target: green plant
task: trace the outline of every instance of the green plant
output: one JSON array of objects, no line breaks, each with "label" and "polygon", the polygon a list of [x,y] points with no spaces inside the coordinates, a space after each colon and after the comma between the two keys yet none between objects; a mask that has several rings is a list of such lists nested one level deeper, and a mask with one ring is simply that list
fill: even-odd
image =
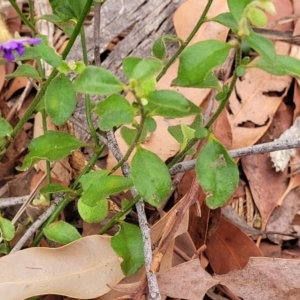
[{"label": "green plant", "polygon": [[[207,20],[206,15],[212,2],[209,1],[195,29],[186,41],[180,41],[181,45],[176,53],[170,60],[166,60],[166,42],[177,41],[177,37],[167,36],[159,39],[153,46],[153,58],[126,57],[123,61],[123,68],[127,81],[123,83],[112,73],[100,67],[87,65],[86,51],[82,27],[83,21],[94,1],[64,1],[63,5],[58,1],[51,1],[54,14],[43,18],[55,23],[72,36],[61,57],[48,45],[46,37],[38,36],[42,43],[32,48],[26,48],[25,53],[15,53],[14,59],[22,63],[15,72],[7,77],[22,76],[32,77],[41,89],[24,116],[13,129],[2,117],[0,121],[1,154],[3,154],[29,117],[34,111],[42,111],[44,118],[47,114],[56,125],[62,125],[70,118],[76,106],[76,93],[85,94],[86,116],[91,134],[94,139],[93,144],[87,144],[78,140],[68,133],[48,131],[46,127],[44,135],[33,140],[29,146],[29,152],[19,170],[26,170],[34,165],[38,160],[45,159],[49,162],[48,170],[50,174],[50,162],[54,162],[67,156],[73,151],[82,147],[88,147],[94,150],[94,155],[89,164],[70,188],[49,183],[41,192],[48,194],[64,192],[65,197],[52,215],[44,224],[43,229],[32,244],[37,246],[43,234],[49,239],[62,243],[70,242],[80,237],[78,232],[68,224],[61,222],[52,223],[73,197],[79,195],[78,208],[81,217],[88,222],[100,222],[107,216],[109,196],[131,188],[135,197],[131,202],[125,201],[121,211],[100,231],[101,235],[112,225],[120,223],[120,232],[112,239],[112,246],[123,259],[122,269],[126,275],[131,275],[142,266],[142,235],[137,226],[126,223],[124,219],[134,205],[141,200],[157,208],[166,200],[171,190],[171,179],[168,169],[172,167],[186,155],[193,152],[192,148],[198,140],[203,140],[205,144],[198,156],[196,164],[197,179],[207,195],[206,202],[207,206],[213,209],[220,207],[226,203],[238,185],[239,175],[237,166],[225,148],[215,137],[211,127],[224,109],[235,86],[237,78],[242,76],[248,68],[259,68],[276,75],[300,76],[300,61],[288,56],[277,55],[271,41],[253,31],[252,26],[263,26],[267,20],[264,11],[274,13],[274,6],[271,0],[228,0],[229,11]],[[156,154],[144,149],[142,143],[150,132],[156,131],[155,115],[167,118],[180,118],[191,115],[195,116],[195,121],[189,125],[185,124],[169,127],[169,133],[180,143],[180,151],[167,166]],[[218,108],[205,125],[201,110],[181,94],[172,90],[156,90],[156,83],[176,59],[179,59],[178,73],[171,85],[190,88],[213,88],[216,92],[216,98],[220,103]],[[116,128],[120,128],[122,137],[129,147],[127,152],[111,170],[91,172],[91,168],[104,147],[99,140],[91,121],[92,112],[100,117],[99,129],[112,133]],[[218,22],[230,28],[235,38],[229,42],[222,42],[215,40],[202,41],[188,46],[189,41],[204,22]],[[236,49],[235,66],[230,84],[221,86],[214,70],[224,63],[231,49]],[[75,39],[81,33],[84,62],[66,63],[65,58]],[[40,66],[40,61],[44,60],[54,68],[48,79],[41,70],[22,64],[25,59],[35,59]],[[241,48],[244,41],[261,56],[259,60],[252,60],[248,57],[243,58]],[[12,229],[4,218],[0,227],[5,244],[11,239]],[[127,160],[135,150],[129,172],[124,171],[124,177],[112,174],[120,167],[128,167]],[[92,108],[90,95],[106,96]],[[130,102],[120,93],[124,91],[133,95],[134,101]],[[69,72],[75,72],[77,77],[73,82],[67,76]],[[139,245],[129,254],[129,249],[132,244]],[[61,233],[66,230],[70,233],[67,237]],[[76,25],[70,25],[72,20],[76,20]],[[34,28],[34,21],[30,24],[30,28]],[[19,12],[23,20],[24,16]]]}]

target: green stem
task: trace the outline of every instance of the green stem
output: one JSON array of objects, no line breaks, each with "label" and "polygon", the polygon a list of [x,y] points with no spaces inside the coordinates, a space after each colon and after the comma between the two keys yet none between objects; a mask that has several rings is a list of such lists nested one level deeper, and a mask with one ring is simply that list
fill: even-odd
[{"label": "green stem", "polygon": [[139,105],[140,113],[141,117],[139,127],[138,125],[137,131],[132,142],[127,151],[121,160],[110,170],[110,174],[117,170],[120,167],[125,163],[131,154],[135,147],[136,147],[141,136],[144,128],[145,122],[145,112],[143,104],[142,104],[140,99],[137,96],[136,98]]},{"label": "green stem", "polygon": [[[85,110],[87,123],[91,134],[95,143],[96,147],[99,147],[99,140],[95,129],[92,121],[91,112],[91,104],[90,95],[86,94],[85,97]],[[80,33],[81,37],[82,50],[83,56],[83,60],[86,66],[87,64],[88,66],[87,48],[86,45],[86,41],[84,29],[82,26]]]},{"label": "green stem", "polygon": [[138,195],[133,199],[119,212],[112,217],[107,224],[103,226],[99,232],[100,235],[104,234],[106,231],[114,225],[127,214],[130,212],[131,208],[140,200],[141,196]]},{"label": "green stem", "polygon": [[206,16],[210,7],[212,4],[213,0],[208,0],[208,2],[199,20],[194,28],[186,40],[180,47],[167,63],[162,70],[158,75],[156,78],[157,83],[160,80],[177,58],[187,46],[195,35],[204,22],[206,22]]},{"label": "green stem", "polygon": [[20,17],[24,24],[25,24],[31,29],[34,34],[36,34],[37,33],[35,27],[26,17],[20,9],[17,4],[15,0],[9,0],[9,1],[11,5],[16,11],[17,13]]},{"label": "green stem", "polygon": [[77,37],[80,33],[82,26],[83,28],[83,23],[87,15],[88,14],[93,3],[93,0],[87,0],[86,5],[85,5],[78,21],[73,31],[69,41],[67,45],[62,54],[62,58],[65,59],[70,51]]},{"label": "green stem", "polygon": [[[228,102],[232,92],[234,88],[238,77],[236,73],[236,68],[240,65],[241,61],[241,54],[242,56],[241,49],[240,45],[237,49],[236,53],[235,62],[235,69],[226,97],[220,104],[217,110],[208,122],[205,127],[205,128],[209,129],[221,113],[226,106]],[[189,141],[184,149],[174,157],[174,159],[168,164],[168,168],[170,168],[173,166],[183,158],[186,154],[195,144],[198,140],[199,139],[194,138]]]},{"label": "green stem", "polygon": [[[50,161],[48,160],[46,160],[46,169],[47,179],[47,183],[50,184],[51,182],[51,168]],[[44,133],[48,130],[47,127],[47,118],[46,111],[43,109],[41,113],[42,113],[42,124]]]},{"label": "green stem", "polygon": [[34,8],[33,1],[31,0],[28,1],[29,6],[30,20],[31,23],[34,24]]},{"label": "green stem", "polygon": [[209,129],[215,121],[219,116],[223,110],[226,106],[228,102],[236,83],[238,77],[236,71],[237,67],[239,66],[241,62],[241,58],[242,54],[241,51],[241,47],[239,46],[236,51],[235,62],[235,70],[233,74],[233,77],[230,84],[226,97],[220,104],[217,110],[206,125],[205,128]]},{"label": "green stem", "polygon": [[[88,163],[75,181],[72,186],[72,189],[76,189],[78,186],[80,178],[85,174],[90,171],[99,157],[105,146],[101,146],[94,154]],[[67,196],[59,203],[52,215],[49,217],[43,225],[42,228],[54,222],[55,220],[65,208],[71,199]],[[31,247],[33,247],[37,246],[40,242],[44,235],[42,229],[38,234],[34,240],[31,245]]]}]

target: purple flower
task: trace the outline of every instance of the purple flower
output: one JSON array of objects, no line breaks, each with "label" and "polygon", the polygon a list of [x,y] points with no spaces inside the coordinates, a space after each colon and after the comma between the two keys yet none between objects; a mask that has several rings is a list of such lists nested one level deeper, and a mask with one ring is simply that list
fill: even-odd
[{"label": "purple flower", "polygon": [[13,61],[15,58],[13,51],[15,51],[21,56],[24,54],[25,50],[25,44],[36,45],[36,44],[40,44],[41,40],[40,38],[25,38],[21,39],[14,39],[9,41],[2,44],[0,44],[0,52],[2,52],[2,50],[4,54],[3,57],[9,61]]}]

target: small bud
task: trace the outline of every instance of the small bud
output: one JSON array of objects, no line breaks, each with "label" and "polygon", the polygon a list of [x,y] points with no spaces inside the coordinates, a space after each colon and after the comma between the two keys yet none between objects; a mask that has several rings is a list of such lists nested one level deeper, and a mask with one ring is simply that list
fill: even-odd
[{"label": "small bud", "polygon": [[274,15],[276,14],[276,10],[275,5],[271,2],[273,1],[266,1],[260,0],[259,2],[258,0],[258,5],[256,5],[270,14]]},{"label": "small bud", "polygon": [[262,27],[266,25],[268,20],[267,16],[266,15],[262,10],[255,7],[250,7],[247,13],[247,16],[252,24],[257,27]]}]

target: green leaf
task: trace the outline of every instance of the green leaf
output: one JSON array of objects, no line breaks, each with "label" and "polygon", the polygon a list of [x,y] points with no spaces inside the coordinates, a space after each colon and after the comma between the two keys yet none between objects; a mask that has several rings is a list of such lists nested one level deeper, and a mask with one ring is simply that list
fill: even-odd
[{"label": "green leaf", "polygon": [[84,10],[84,6],[86,5],[87,0],[73,1],[75,0],[67,0],[68,5],[71,11],[73,12],[73,16],[78,19],[79,19],[81,15],[83,10]]},{"label": "green leaf", "polygon": [[109,196],[123,191],[132,187],[133,183],[131,179],[120,176],[116,176],[110,175],[112,176],[103,176],[98,180],[91,183],[86,190],[82,193],[81,201],[85,204],[89,206],[96,206],[99,200],[104,199]]},{"label": "green leaf", "polygon": [[53,183],[49,183],[51,184],[48,184],[42,188],[40,189],[40,193],[43,194],[57,193],[62,192],[70,193],[74,193],[74,190],[61,184]]},{"label": "green leaf", "polygon": [[151,77],[147,79],[140,83],[140,85],[142,92],[143,96],[145,96],[149,94],[151,92],[155,91],[156,87],[156,79],[155,77]]},{"label": "green leaf", "polygon": [[9,241],[10,241],[14,238],[15,234],[15,228],[11,221],[0,216],[0,226],[1,236],[4,240]]},{"label": "green leaf", "polygon": [[62,57],[56,53],[55,49],[49,46],[48,44],[47,37],[44,35],[39,34],[36,36],[42,39],[42,42],[34,47],[42,59],[44,60],[50,65],[54,67],[58,67],[61,63],[62,61]]},{"label": "green leaf", "polygon": [[205,41],[199,42],[185,49],[180,57],[180,60],[178,72],[178,77],[173,80],[172,85],[187,87],[196,87],[200,84],[204,82],[206,78],[211,72],[215,68],[221,65],[226,59],[231,48],[231,46],[227,43],[215,40],[209,40]]},{"label": "green leaf", "polygon": [[45,134],[34,139],[32,141],[29,145],[29,152],[24,159],[22,167],[18,167],[17,169],[23,171],[27,170],[28,168],[32,166],[38,161],[42,159],[45,159],[51,162],[56,161],[65,157],[70,154],[74,150],[88,145],[78,140],[70,134],[64,132],[48,131]]},{"label": "green leaf", "polygon": [[120,230],[111,240],[111,245],[113,249],[119,256],[123,258],[123,262],[121,264],[121,268],[123,272],[126,276],[130,276],[135,274],[144,264],[144,257],[142,236],[139,227],[129,223],[121,222],[120,225]]},{"label": "green leaf", "polygon": [[276,52],[273,43],[268,39],[262,36],[257,34],[249,27],[249,30],[250,34],[245,37],[246,42],[250,45],[249,46],[262,56],[265,60],[270,62],[271,64],[275,59],[276,61]]},{"label": "green leaf", "polygon": [[113,129],[113,127],[125,124],[132,123],[134,115],[133,110],[130,104],[126,98],[122,96],[117,94],[113,94],[106,99],[102,101],[98,102],[94,110],[96,114],[100,116],[99,124],[99,128],[104,131],[108,130]]},{"label": "green leaf", "polygon": [[161,60],[165,58],[167,53],[166,44],[169,42],[179,42],[180,40],[177,36],[173,35],[165,35],[165,36],[158,38],[154,43],[152,47],[152,52],[156,58],[161,59]]},{"label": "green leaf", "polygon": [[253,0],[227,0],[228,6],[230,11],[234,18],[239,22],[243,15],[243,13],[245,9]]},{"label": "green leaf", "polygon": [[36,20],[43,19],[49,22],[53,23],[59,27],[64,31],[64,33],[70,36],[72,36],[71,35],[76,24],[75,24],[74,20],[70,20],[68,17],[66,21],[62,21],[62,19],[56,15],[44,15],[40,17]]},{"label": "green leaf", "polygon": [[296,77],[300,77],[300,61],[297,59],[289,56],[281,55],[277,55],[276,59],[272,62],[267,61],[263,58],[256,60],[252,62],[246,66],[247,68],[254,67],[259,68],[267,72],[272,74],[281,76],[288,75]]},{"label": "green leaf", "polygon": [[108,176],[109,174],[109,170],[101,170],[97,171],[93,171],[86,174],[81,177],[79,181],[81,184],[84,191],[86,191],[93,182],[96,181],[105,176]]},{"label": "green leaf", "polygon": [[236,20],[230,12],[225,12],[227,13],[222,13],[211,19],[209,20],[212,21],[217,22],[229,28],[233,31],[236,32],[238,29],[238,24]]},{"label": "green leaf", "polygon": [[174,118],[187,116],[199,113],[199,107],[198,107],[186,98],[181,94],[175,91],[169,90],[158,90],[150,93],[146,98],[148,100],[148,104],[145,107],[153,117],[155,115],[163,116],[167,118]]},{"label": "green leaf", "polygon": [[52,80],[46,90],[45,97],[45,107],[47,112],[52,120],[54,124],[58,126],[63,124],[67,121],[74,111],[76,107],[77,100],[76,99],[76,94],[72,84],[66,75],[60,74]]},{"label": "green leaf", "polygon": [[[120,133],[123,139],[128,146],[130,146],[132,143],[137,133],[137,129],[128,128],[127,126],[122,126],[120,130]],[[138,141],[140,143],[144,141],[147,136],[147,128],[144,127],[141,135]]]},{"label": "green leaf", "polygon": [[267,15],[260,9],[256,7],[250,7],[247,13],[247,16],[252,24],[257,27],[262,27],[266,25],[268,21]]},{"label": "green leaf", "polygon": [[4,118],[0,117],[0,138],[3,138],[9,136],[13,130],[12,126],[7,122]]},{"label": "green leaf", "polygon": [[217,140],[211,134],[206,145],[202,149],[196,161],[196,172],[197,178],[204,191],[206,194],[206,203],[209,208],[214,209],[219,207],[226,203],[238,185],[239,179],[239,174],[237,166],[222,144]]},{"label": "green leaf", "polygon": [[94,206],[89,206],[84,203],[83,203],[82,199],[79,199],[78,204],[78,211],[83,220],[89,223],[96,223],[100,222],[107,216],[108,212],[108,201],[105,199],[98,200],[97,204]]},{"label": "green leaf", "polygon": [[128,57],[123,60],[123,67],[124,73],[128,80],[129,79],[135,79],[139,81],[143,81],[151,77],[152,77],[160,71],[162,67],[162,62],[159,60],[155,58],[148,58],[142,59],[134,57]]},{"label": "green leaf", "polygon": [[155,131],[157,126],[156,122],[152,117],[148,116],[147,116],[145,120],[145,125],[146,129],[150,132],[154,132]]},{"label": "green leaf", "polygon": [[9,253],[11,249],[10,250],[10,245],[7,244],[9,243],[1,243],[0,246],[0,252],[1,254],[5,254],[5,255],[9,254]]},{"label": "green leaf", "polygon": [[241,65],[239,65],[236,69],[236,71],[235,71],[238,77],[241,77],[245,75],[246,70],[245,66]]},{"label": "green leaf", "polygon": [[85,94],[107,95],[120,92],[123,88],[123,84],[119,81],[117,77],[110,72],[102,68],[94,66],[87,66],[80,74],[74,82],[74,87],[76,91]]},{"label": "green leaf", "polygon": [[26,47],[25,50],[24,54],[21,56],[19,56],[17,52],[13,53],[15,54],[15,59],[16,61],[31,60],[36,60],[41,58],[41,57],[36,48],[36,46],[34,47]]},{"label": "green leaf", "polygon": [[12,73],[5,76],[5,79],[9,79],[17,77],[30,77],[35,79],[39,81],[41,80],[41,78],[38,73],[36,69],[32,66],[28,64],[21,64],[23,65],[19,65],[16,70]]},{"label": "green leaf", "polygon": [[73,226],[63,221],[59,221],[54,223],[53,223],[43,228],[43,232],[48,239],[55,242],[62,244],[67,244],[81,238],[81,236],[77,229]]},{"label": "green leaf", "polygon": [[156,58],[161,59],[167,58],[166,57],[167,51],[165,42],[163,38],[164,37],[159,37],[154,43],[152,47],[152,52]]},{"label": "green leaf", "polygon": [[42,19],[55,24],[61,22],[61,19],[59,18],[60,17],[54,14],[45,14],[47,15],[43,15],[37,18],[37,20],[38,20]]},{"label": "green leaf", "polygon": [[139,193],[144,199],[148,203],[156,207],[159,207],[161,203],[165,200],[171,189],[171,180],[169,172],[167,167],[163,161],[155,154],[138,146],[136,152],[132,160],[131,170],[132,174],[132,178],[134,185]]}]

